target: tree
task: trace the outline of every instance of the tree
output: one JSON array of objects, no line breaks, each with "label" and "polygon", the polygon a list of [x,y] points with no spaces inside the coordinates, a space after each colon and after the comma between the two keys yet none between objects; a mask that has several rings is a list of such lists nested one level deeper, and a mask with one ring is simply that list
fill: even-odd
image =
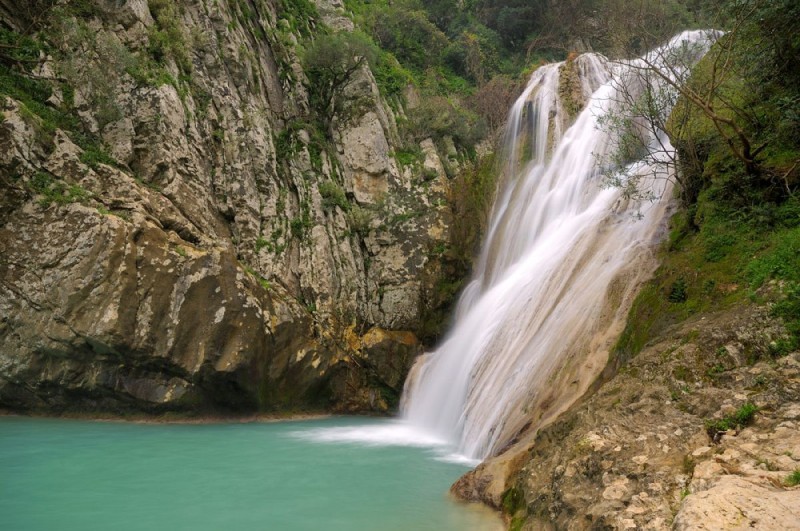
[{"label": "tree", "polygon": [[467,107],[471,109],[484,118],[490,131],[499,130],[505,123],[509,110],[521,92],[525,83],[504,75],[497,75],[480,87],[474,94],[467,98]]},{"label": "tree", "polygon": [[442,52],[447,45],[448,39],[437,26],[428,20],[427,13],[421,10],[406,9],[402,7],[390,6],[383,8],[379,8],[373,14],[371,24],[373,37],[382,48],[391,51],[402,63],[420,69],[424,69],[438,63]]},{"label": "tree", "polygon": [[640,187],[641,173],[630,175],[620,170],[636,160],[651,169],[655,178],[675,179],[685,202],[691,202],[695,191],[682,172],[678,171],[679,160],[666,132],[683,131],[691,115],[690,109],[685,106],[677,106],[695,64],[719,34],[711,32],[699,40],[680,39],[655,49],[640,59],[617,61],[612,69],[614,89],[607,105],[607,112],[598,118],[598,124],[609,136],[611,145],[608,151],[598,156],[606,184],[623,189],[625,196],[641,198],[646,192]]},{"label": "tree", "polygon": [[316,38],[306,50],[303,56],[304,69],[309,82],[310,102],[321,118],[325,131],[328,131],[331,122],[336,113],[340,111],[344,101],[343,94],[345,88],[358,70],[375,59],[377,53],[374,47],[364,35],[358,33],[340,32],[331,34],[325,34]]},{"label": "tree", "polygon": [[[606,175],[610,184],[627,186],[626,193],[638,193],[637,183],[614,177],[613,169],[637,157],[651,160],[668,158],[667,163],[684,170],[674,174],[684,201],[691,203],[703,185],[703,165],[712,144],[717,145],[741,168],[742,175],[730,188],[735,195],[745,187],[780,185],[785,194],[792,195],[792,177],[800,159],[796,144],[800,126],[800,94],[796,83],[797,69],[787,57],[796,57],[800,47],[794,14],[800,15],[800,8],[788,0],[778,0],[785,10],[766,0],[739,0],[728,2],[722,12],[728,30],[717,38],[706,55],[695,66],[696,55],[683,47],[660,47],[636,61],[626,61],[625,73],[617,78],[619,106],[602,121],[601,126],[615,133],[616,143],[606,162]],[[674,151],[666,142],[665,131],[682,156],[680,161],[675,158]],[[770,151],[781,155],[764,155]]]}]

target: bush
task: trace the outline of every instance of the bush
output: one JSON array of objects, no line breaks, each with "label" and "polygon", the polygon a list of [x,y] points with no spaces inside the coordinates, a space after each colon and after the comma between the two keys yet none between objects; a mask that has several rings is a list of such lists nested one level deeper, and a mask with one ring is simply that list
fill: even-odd
[{"label": "bush", "polygon": [[357,205],[353,205],[348,214],[348,222],[350,227],[353,232],[362,236],[366,236],[370,230],[372,221],[374,216],[373,212],[366,208],[361,207]]},{"label": "bush", "polygon": [[524,84],[505,75],[497,75],[479,88],[477,92],[467,99],[467,106],[484,119],[490,129],[494,130],[504,125],[509,110],[523,89]]},{"label": "bush", "polygon": [[376,10],[373,14],[373,19],[371,23],[373,36],[378,44],[383,48],[390,51],[402,62],[412,67],[422,70],[439,62],[441,53],[447,45],[447,37],[433,24],[429,21],[425,12],[401,7],[387,7]]},{"label": "bush", "polygon": [[319,191],[323,201],[323,207],[327,210],[331,210],[336,206],[337,206],[346,212],[349,210],[350,206],[346,198],[344,190],[336,183],[332,181],[325,181],[319,184]]},{"label": "bush", "polygon": [[717,442],[722,433],[726,432],[733,429],[740,429],[751,424],[759,408],[752,403],[747,402],[732,414],[719,420],[709,420],[705,422],[707,432],[712,441]]},{"label": "bush", "polygon": [[457,145],[465,149],[471,148],[485,136],[486,130],[485,122],[474,113],[463,108],[459,104],[444,97],[434,96],[425,99],[419,106],[410,113],[411,121],[410,129],[415,142],[431,136],[439,140],[449,135]]},{"label": "bush", "polygon": [[41,196],[39,203],[44,207],[52,203],[61,204],[66,204],[76,202],[84,202],[90,197],[90,193],[79,185],[70,185],[60,180],[56,179],[49,174],[42,172],[37,172],[30,180],[28,184],[31,190]]},{"label": "bush", "polygon": [[302,57],[304,69],[309,81],[310,103],[320,116],[324,130],[327,130],[334,115],[342,109],[344,89],[354,75],[364,64],[373,64],[377,56],[377,50],[365,35],[357,32],[341,32],[320,35],[309,45]]},{"label": "bush", "polygon": [[150,29],[149,34],[148,51],[157,63],[164,63],[168,57],[172,57],[182,73],[188,74],[193,70],[190,55],[190,48],[181,26],[175,1],[169,0],[148,0],[148,6],[156,22],[155,26]]},{"label": "bush", "polygon": [[315,4],[309,0],[280,0],[277,7],[278,17],[288,22],[291,29],[305,37],[312,35],[315,22],[319,15]]},{"label": "bush", "polygon": [[407,86],[413,82],[413,77],[410,72],[403,67],[398,61],[394,55],[388,52],[381,52],[374,66],[373,71],[377,84],[381,92],[384,97],[397,96],[401,95]]}]

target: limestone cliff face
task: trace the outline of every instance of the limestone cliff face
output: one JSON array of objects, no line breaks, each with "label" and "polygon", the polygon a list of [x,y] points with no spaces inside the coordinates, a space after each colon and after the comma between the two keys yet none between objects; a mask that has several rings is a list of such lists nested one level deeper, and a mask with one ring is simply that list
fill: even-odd
[{"label": "limestone cliff face", "polygon": [[[351,111],[333,119],[330,131],[316,131],[298,55],[298,38],[313,33],[322,21],[292,12],[290,4],[264,1],[189,0],[178,2],[135,0],[92,0],[90,13],[59,12],[52,27],[52,53],[43,53],[34,76],[58,81],[46,106],[77,118],[76,130],[56,125],[14,97],[1,97],[0,174],[4,190],[0,212],[0,406],[21,410],[117,410],[330,408],[348,410],[385,410],[390,406],[419,347],[414,331],[420,327],[427,293],[440,279],[442,266],[434,249],[446,246],[451,209],[447,205],[449,183],[435,149],[427,145],[425,166],[401,166],[392,156],[397,140],[394,111],[384,101],[368,68],[359,71],[344,91]],[[141,61],[165,34],[168,41],[162,67],[148,70]],[[5,1],[0,12],[7,28],[23,27],[28,14]],[[338,4],[319,6],[329,26],[349,29]],[[76,137],[93,136],[109,155],[100,157]]]}]

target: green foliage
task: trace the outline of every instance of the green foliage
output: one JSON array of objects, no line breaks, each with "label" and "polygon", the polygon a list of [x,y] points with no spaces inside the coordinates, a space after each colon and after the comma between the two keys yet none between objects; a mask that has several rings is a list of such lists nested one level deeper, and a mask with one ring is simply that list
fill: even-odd
[{"label": "green foliage", "polygon": [[39,202],[43,207],[54,203],[61,205],[77,202],[84,202],[89,199],[90,193],[78,185],[71,185],[55,178],[49,174],[42,172],[37,172],[30,180],[28,184],[31,190],[41,197]]},{"label": "green foliage", "polygon": [[474,113],[462,107],[457,101],[438,96],[427,98],[415,109],[410,114],[411,118],[410,131],[414,139],[418,141],[428,136],[432,136],[436,139],[442,139],[446,136],[450,136],[459,147],[466,148],[474,146],[486,133],[485,122]]},{"label": "green foliage", "polygon": [[429,21],[425,12],[421,10],[413,10],[406,6],[395,6],[391,5],[375,10],[371,24],[373,36],[378,44],[383,48],[389,51],[401,61],[413,68],[421,70],[434,65],[447,44],[447,37],[433,24]]},{"label": "green foliage", "polygon": [[[720,114],[735,121],[752,140],[754,151],[762,144],[755,170],[748,170],[707,115],[679,100],[668,125],[680,155],[685,187],[683,211],[673,218],[671,234],[660,256],[662,264],[651,283],[641,292],[634,305],[626,331],[617,346],[618,355],[633,355],[650,339],[669,326],[699,312],[717,310],[750,303],[771,304],[771,313],[784,321],[790,336],[760,347],[748,357],[751,362],[764,355],[779,356],[800,347],[800,201],[797,197],[797,164],[800,159],[800,143],[794,106],[800,99],[800,86],[788,83],[794,74],[784,71],[783,53],[796,50],[796,38],[782,34],[784,21],[774,19],[770,2],[728,2],[731,9],[754,9],[754,16],[741,20],[739,31],[720,43],[733,47],[713,103]],[[701,90],[713,77],[714,57],[726,58],[723,46],[698,64],[689,82]],[[673,300],[685,296],[685,300],[676,305]]]},{"label": "green foliage", "polygon": [[474,23],[461,29],[459,34],[444,51],[443,60],[455,73],[480,85],[500,69],[500,59],[502,52],[499,38],[495,32],[479,24]]},{"label": "green foliage", "polygon": [[112,166],[117,166],[117,164],[113,157],[106,152],[105,149],[98,145],[93,145],[88,147],[80,154],[80,161],[96,170],[99,164],[104,164]]},{"label": "green foliage", "polygon": [[794,283],[800,282],[800,227],[793,227],[774,236],[769,243],[769,247],[759,256],[747,265],[745,274],[753,288],[758,288],[767,280],[773,278],[784,279]]},{"label": "green foliage", "polygon": [[366,36],[358,32],[340,32],[336,33],[318,35],[306,49],[302,57],[304,69],[309,81],[310,102],[321,121],[326,133],[334,114],[342,111],[345,103],[344,89],[355,73],[365,64],[372,64],[377,56],[377,50]]},{"label": "green foliage", "polygon": [[[56,130],[60,129],[68,133],[73,141],[84,150],[81,160],[93,167],[98,163],[115,164],[112,158],[106,154],[99,139],[85,129],[77,115],[71,107],[74,101],[74,88],[66,82],[56,79],[42,79],[31,76],[24,68],[33,66],[39,62],[34,60],[44,51],[55,53],[46,43],[36,38],[21,35],[9,30],[0,28],[0,46],[7,44],[10,48],[8,58],[12,58],[11,64],[7,64],[5,60],[0,60],[0,96],[9,96],[22,104],[20,111],[23,117],[37,132],[38,140],[45,148],[49,148]],[[57,104],[50,101],[52,96],[59,92],[63,95],[63,103]],[[101,105],[97,118],[102,121],[103,109]]]},{"label": "green foliage", "polygon": [[304,239],[313,225],[313,222],[308,212],[305,208],[300,216],[291,219],[289,223],[290,231],[292,236],[298,239]]},{"label": "green foliage", "polygon": [[374,212],[367,208],[356,205],[352,205],[348,213],[348,225],[353,232],[363,237],[369,233],[374,216]]},{"label": "green foliage", "polygon": [[278,4],[278,15],[279,19],[284,20],[288,23],[290,30],[299,34],[304,37],[311,37],[319,15],[315,4],[309,0],[280,0]]},{"label": "green foliage", "polygon": [[421,149],[417,148],[412,149],[398,149],[394,151],[393,156],[398,163],[404,166],[410,166],[421,163],[424,159],[424,156]]},{"label": "green foliage", "polygon": [[749,425],[753,422],[755,415],[758,411],[758,407],[748,401],[733,413],[721,419],[715,420],[706,420],[705,425],[706,431],[712,440],[717,441],[720,434],[734,429],[737,430]]},{"label": "green foliage", "polygon": [[350,205],[346,197],[344,190],[336,183],[332,181],[324,181],[319,184],[319,191],[323,201],[323,207],[327,210],[331,210],[337,206],[346,212],[350,209]]},{"label": "green foliage", "polygon": [[71,0],[66,6],[69,13],[77,17],[87,19],[99,16],[101,12],[95,0]]},{"label": "green foliage", "polygon": [[[288,123],[285,129],[279,132],[275,139],[276,158],[280,161],[287,161],[293,157],[295,153],[307,148],[312,166],[317,170],[322,170],[322,154],[330,149],[330,144],[325,135],[321,130],[322,124],[300,120],[295,120]],[[301,131],[307,135],[308,142],[301,141]]]},{"label": "green foliage", "polygon": [[403,67],[398,61],[394,55],[389,52],[381,51],[372,69],[379,89],[384,97],[396,97],[401,95],[407,86],[413,82],[413,76],[410,71]]},{"label": "green foliage", "polygon": [[22,35],[0,25],[0,50],[2,50],[2,54],[0,54],[0,63],[9,66],[20,63],[29,64],[36,64],[39,59],[40,53],[46,50],[47,46],[39,40],[27,35]]},{"label": "green foliage", "polygon": [[794,487],[795,486],[800,485],[800,469],[795,469],[792,473],[788,475],[785,481],[786,485],[790,487]]},{"label": "green foliage", "polygon": [[676,280],[673,284],[668,297],[669,302],[676,303],[681,303],[686,301],[687,297],[687,285],[685,279],[681,277]]},{"label": "green foliage", "polygon": [[779,343],[773,350],[773,355],[785,354],[800,346],[800,226],[800,222],[795,221],[796,226],[789,229],[776,230],[765,244],[765,248],[745,267],[745,276],[749,281],[752,290],[757,290],[769,279],[782,280],[782,289],[769,295],[775,301],[771,310],[772,314],[783,320],[790,334],[790,340]]},{"label": "green foliage", "polygon": [[173,59],[182,73],[189,74],[193,70],[190,56],[191,50],[181,26],[178,9],[175,0],[148,0],[148,6],[157,24],[150,28],[148,36],[148,51],[156,63],[163,64],[169,56]]}]

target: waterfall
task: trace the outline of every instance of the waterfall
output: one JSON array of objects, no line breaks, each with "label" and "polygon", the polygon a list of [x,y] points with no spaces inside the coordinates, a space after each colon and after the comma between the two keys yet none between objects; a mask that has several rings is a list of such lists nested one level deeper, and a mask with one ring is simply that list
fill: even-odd
[{"label": "waterfall", "polygon": [[[596,54],[583,54],[574,60],[585,107],[572,121],[559,96],[560,70],[566,63],[546,65],[536,70],[510,112],[506,129],[502,176],[484,244],[473,277],[460,298],[451,331],[438,349],[419,358],[407,383],[403,401],[403,415],[410,424],[453,443],[465,456],[481,459],[495,454],[533,423],[551,418],[579,397],[604,367],[612,342],[621,330],[636,288],[653,270],[652,249],[663,229],[663,221],[670,202],[674,152],[664,132],[639,124],[643,141],[659,147],[640,160],[630,161],[618,169],[622,182],[637,182],[637,196],[626,196],[619,188],[604,187],[599,161],[604,161],[620,139],[599,125],[609,113],[618,113],[632,91],[643,90],[638,80],[646,62],[658,65],[670,80],[687,76],[689,66],[701,57],[717,34],[713,32],[695,31],[682,33],[641,59],[613,63]],[[656,86],[667,101],[665,113],[678,97],[656,76]]]}]

